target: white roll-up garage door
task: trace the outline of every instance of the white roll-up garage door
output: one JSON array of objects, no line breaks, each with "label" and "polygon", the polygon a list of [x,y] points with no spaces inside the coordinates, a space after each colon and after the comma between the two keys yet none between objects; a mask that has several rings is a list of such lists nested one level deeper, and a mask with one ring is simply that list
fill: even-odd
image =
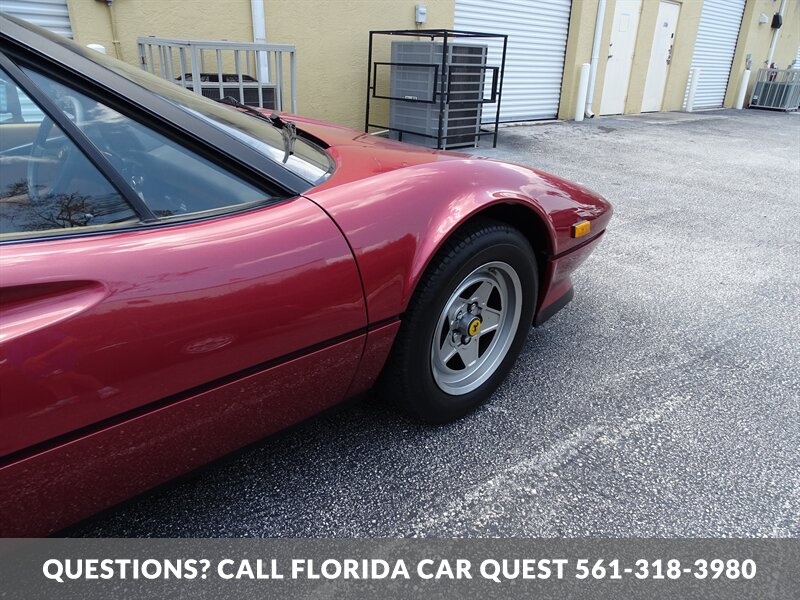
[{"label": "white roll-up garage door", "polygon": [[[504,122],[553,118],[557,116],[562,82],[571,6],[571,0],[455,0],[455,30],[505,34],[509,36],[502,95],[500,120]],[[489,65],[500,65],[502,44],[490,42]],[[490,104],[483,113],[483,121],[494,120],[495,113]],[[481,43],[485,40],[474,40]]]},{"label": "white roll-up garage door", "polygon": [[694,109],[715,108],[722,107],[727,88],[743,15],[745,0],[704,0],[692,63],[693,68],[701,68],[694,104]]},{"label": "white roll-up garage door", "polygon": [[72,33],[67,5],[67,0],[0,0],[0,11],[4,12],[72,39]]}]

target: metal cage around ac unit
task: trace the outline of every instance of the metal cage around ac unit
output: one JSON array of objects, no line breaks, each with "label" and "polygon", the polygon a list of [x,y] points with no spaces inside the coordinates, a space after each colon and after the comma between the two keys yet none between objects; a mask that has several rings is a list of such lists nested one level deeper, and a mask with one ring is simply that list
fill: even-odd
[{"label": "metal cage around ac unit", "polygon": [[[475,146],[483,136],[491,136],[496,147],[507,42],[507,35],[449,30],[400,30],[396,31],[370,31],[369,74],[367,88],[365,131],[370,132],[376,129],[394,139],[440,149]],[[500,64],[489,64],[489,43],[503,44]],[[381,114],[388,122],[378,122],[375,113],[378,102],[389,103],[379,108],[387,108]],[[376,50],[376,38],[388,39],[382,36],[389,36],[390,46]],[[493,113],[493,122],[487,122],[486,112]],[[376,61],[376,54],[386,58]]]}]

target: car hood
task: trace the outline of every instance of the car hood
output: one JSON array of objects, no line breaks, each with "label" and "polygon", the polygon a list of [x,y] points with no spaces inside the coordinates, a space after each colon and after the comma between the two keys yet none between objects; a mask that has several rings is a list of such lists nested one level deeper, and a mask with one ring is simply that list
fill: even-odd
[{"label": "car hood", "polygon": [[435,162],[470,159],[478,158],[462,153],[429,149],[402,143],[341,126],[293,115],[286,115],[287,119],[294,121],[300,129],[312,135],[322,141],[328,146],[327,151],[336,162],[336,169],[332,177],[315,189],[318,190],[369,177],[402,168]]}]

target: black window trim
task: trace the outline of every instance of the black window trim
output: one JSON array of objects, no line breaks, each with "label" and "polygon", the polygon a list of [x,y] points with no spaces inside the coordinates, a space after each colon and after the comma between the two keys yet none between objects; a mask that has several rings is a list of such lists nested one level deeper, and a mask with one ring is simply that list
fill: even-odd
[{"label": "black window trim", "polygon": [[[299,197],[302,194],[276,192],[274,186],[266,186],[263,178],[244,177],[229,165],[202,153],[177,135],[165,136],[180,147],[186,148],[209,160],[231,175],[243,180],[264,192],[265,199],[241,204],[236,204],[198,213],[191,213],[164,218],[155,216],[125,179],[94,144],[50,99],[20,67],[21,65],[85,95],[116,110],[117,106],[96,98],[97,94],[93,94],[51,69],[46,69],[29,58],[20,58],[3,48],[0,52],[0,63],[19,86],[39,103],[47,116],[63,129],[65,133],[130,205],[140,220],[134,223],[121,223],[116,227],[109,225],[101,229],[75,228],[51,232],[20,232],[7,239],[0,239],[0,246],[23,243],[81,238],[164,228],[190,223],[206,222],[229,216],[242,214]],[[120,114],[160,134],[166,133],[163,129],[139,118],[138,114]],[[102,166],[91,160],[93,150],[97,152]],[[116,180],[124,190],[128,191],[134,196],[129,196],[117,187]],[[105,171],[102,165],[106,165],[110,171]],[[140,213],[139,206],[144,207]]]},{"label": "black window trim", "polygon": [[[273,161],[256,149],[118,73],[83,56],[82,51],[45,37],[18,21],[0,14],[0,39],[2,50],[8,57],[85,94],[184,146],[278,199],[288,199],[302,195],[317,184],[310,182]],[[85,48],[86,53],[95,52]]]},{"label": "black window trim", "polygon": [[[223,217],[239,215],[299,197],[301,194],[290,194],[285,197],[275,196],[273,192],[264,190],[263,180],[255,186],[265,192],[266,197],[262,200],[222,207],[208,211],[164,218],[155,216],[148,218],[144,215],[153,213],[130,186],[125,179],[94,144],[50,99],[7,53],[0,51],[0,64],[21,88],[40,104],[45,114],[64,130],[67,136],[90,161],[132,207],[140,220],[134,223],[121,223],[117,226],[108,225],[100,229],[82,227],[56,231],[32,232],[20,232],[7,239],[0,239],[0,246],[23,243],[82,238],[141,231],[151,231],[191,223],[199,223],[213,221]],[[21,60],[22,65],[71,88],[76,88],[75,84],[53,76],[52,71],[46,74],[29,60]],[[108,173],[91,159],[92,151],[86,152],[86,147],[98,151],[100,161],[109,168]],[[237,173],[226,166],[213,162],[233,176],[240,177]],[[122,188],[131,192],[133,197],[128,196],[117,188],[115,182],[117,178]],[[183,148],[188,146],[184,141],[168,138]],[[157,128],[153,128],[131,116],[132,120],[161,133]],[[144,209],[141,213],[137,209],[141,205]],[[79,89],[82,94],[86,89]],[[51,115],[52,110],[56,118]]]},{"label": "black window trim", "polygon": [[145,224],[157,221],[158,219],[98,148],[91,142],[72,120],[67,117],[57,106],[36,84],[33,80],[2,52],[0,52],[0,65],[26,94],[30,96],[50,119],[54,122],[120,194],[138,216],[141,222]]}]

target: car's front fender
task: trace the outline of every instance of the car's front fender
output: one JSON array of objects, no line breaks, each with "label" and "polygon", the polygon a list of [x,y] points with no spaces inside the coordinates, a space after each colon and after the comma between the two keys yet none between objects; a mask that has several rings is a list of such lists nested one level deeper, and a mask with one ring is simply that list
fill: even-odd
[{"label": "car's front fender", "polygon": [[418,282],[435,253],[450,235],[470,219],[492,206],[510,204],[525,206],[540,221],[547,238],[541,242],[549,257],[561,255],[579,241],[570,237],[570,225],[583,219],[594,221],[593,236],[604,230],[611,209],[603,199],[578,185],[517,165],[481,159],[466,159],[425,163],[386,172],[359,180],[306,193],[308,197],[322,207],[336,221],[351,245],[360,269],[366,298],[369,322],[374,323],[396,316],[404,311]]}]

